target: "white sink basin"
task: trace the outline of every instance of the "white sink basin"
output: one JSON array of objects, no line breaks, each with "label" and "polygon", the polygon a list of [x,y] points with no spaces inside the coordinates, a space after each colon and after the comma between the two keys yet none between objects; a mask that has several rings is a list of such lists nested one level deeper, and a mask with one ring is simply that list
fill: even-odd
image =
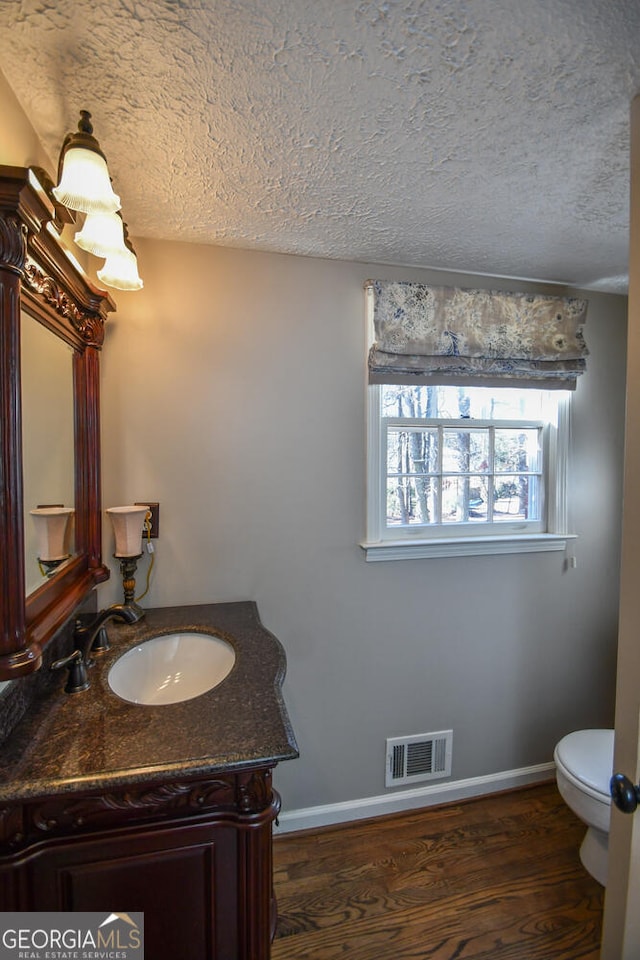
[{"label": "white sink basin", "polygon": [[116,661],[109,671],[108,682],[113,692],[123,699],[133,703],[148,705],[164,705],[190,700],[214,688],[230,673],[235,661],[235,652],[232,646],[220,637],[202,633],[180,632],[152,638],[129,650]]}]

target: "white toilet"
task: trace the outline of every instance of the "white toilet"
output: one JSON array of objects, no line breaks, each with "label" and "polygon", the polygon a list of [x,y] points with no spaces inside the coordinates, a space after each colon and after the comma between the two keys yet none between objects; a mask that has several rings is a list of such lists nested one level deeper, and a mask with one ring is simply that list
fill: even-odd
[{"label": "white toilet", "polygon": [[611,804],[609,785],[613,770],[614,734],[613,729],[589,729],[572,732],[561,739],[555,748],[554,757],[558,789],[565,802],[588,827],[580,849],[580,857],[584,867],[600,884],[606,887],[608,855],[608,840]]}]

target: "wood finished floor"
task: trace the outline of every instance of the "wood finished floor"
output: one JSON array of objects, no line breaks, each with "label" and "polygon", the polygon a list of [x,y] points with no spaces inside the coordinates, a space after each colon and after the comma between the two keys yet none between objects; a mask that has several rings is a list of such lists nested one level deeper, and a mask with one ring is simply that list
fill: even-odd
[{"label": "wood finished floor", "polygon": [[603,890],[582,868],[577,852],[585,829],[566,806],[552,783],[524,790],[345,826],[276,837],[274,844],[275,886],[279,917],[271,960],[479,960],[599,960]]}]

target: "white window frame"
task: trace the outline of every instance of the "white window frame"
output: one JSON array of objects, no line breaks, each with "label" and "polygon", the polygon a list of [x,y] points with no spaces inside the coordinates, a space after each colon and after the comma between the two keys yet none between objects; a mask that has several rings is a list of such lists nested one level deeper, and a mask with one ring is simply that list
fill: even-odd
[{"label": "white window frame", "polygon": [[386,522],[386,478],[385,429],[381,406],[382,387],[372,383],[367,389],[367,538],[360,544],[368,561],[487,555],[555,551],[565,551],[576,537],[569,533],[568,506],[568,474],[570,423],[570,392],[562,391],[558,398],[557,424],[549,424],[545,429],[545,468],[546,532],[524,533],[503,530],[483,535],[475,524],[472,536],[458,527],[456,534],[445,536],[424,536],[424,528],[403,528],[400,536],[397,528],[388,528]]}]

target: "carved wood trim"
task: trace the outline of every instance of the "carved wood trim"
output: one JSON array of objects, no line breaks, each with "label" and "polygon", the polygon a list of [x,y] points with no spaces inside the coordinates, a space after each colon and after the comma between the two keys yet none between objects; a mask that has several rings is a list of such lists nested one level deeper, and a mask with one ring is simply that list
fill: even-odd
[{"label": "carved wood trim", "polygon": [[0,263],[3,268],[11,269],[20,274],[26,258],[27,242],[27,228],[15,215],[5,214],[0,217]]},{"label": "carved wood trim", "polygon": [[22,843],[25,839],[24,816],[24,809],[19,806],[13,806],[9,805],[0,809],[0,839],[4,845],[6,843],[12,846]]},{"label": "carved wood trim", "polygon": [[245,822],[252,827],[274,819],[279,809],[279,798],[271,787],[271,774],[269,770],[258,770],[243,774],[226,774],[195,781],[177,780],[155,785],[141,784],[97,794],[80,795],[76,794],[6,805],[0,812],[0,843],[6,852],[47,836],[66,836],[98,829],[207,814],[217,820],[239,823]]},{"label": "carved wood trim", "polygon": [[79,308],[76,303],[54,279],[48,276],[31,260],[27,259],[23,273],[24,282],[58,313],[72,324],[85,343],[97,347],[101,346],[104,340],[104,322],[103,318],[89,311]]},{"label": "carved wood trim", "polygon": [[237,775],[238,808],[245,814],[251,814],[260,813],[271,801],[273,794],[271,783],[271,771],[253,771],[248,773]]}]

